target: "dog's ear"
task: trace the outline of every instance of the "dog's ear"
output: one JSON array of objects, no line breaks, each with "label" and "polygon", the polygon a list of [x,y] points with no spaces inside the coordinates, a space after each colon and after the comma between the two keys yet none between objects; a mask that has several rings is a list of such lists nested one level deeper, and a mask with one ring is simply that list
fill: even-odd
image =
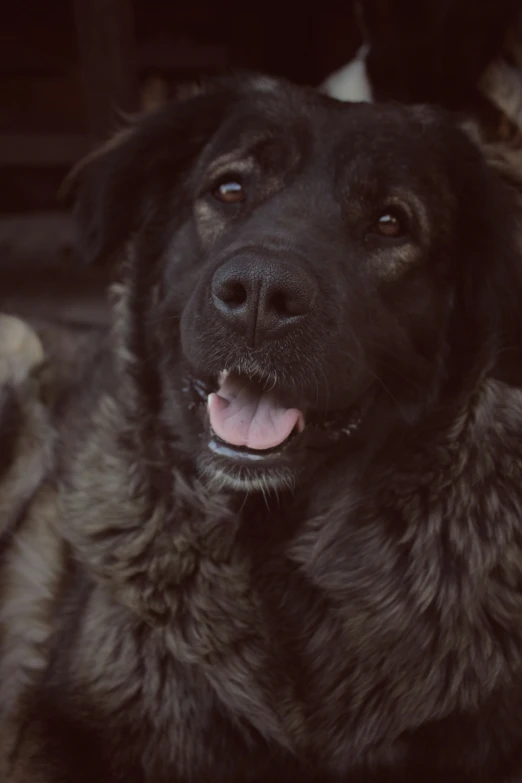
[{"label": "dog's ear", "polygon": [[119,258],[127,242],[146,217],[151,196],[174,189],[178,180],[188,171],[202,149],[216,131],[237,94],[232,84],[222,81],[179,102],[170,104],[133,122],[107,143],[78,164],[66,180],[62,192],[74,206],[79,253],[86,263],[104,263]]},{"label": "dog's ear", "polygon": [[[504,252],[500,254],[499,263],[493,274],[498,281],[496,294],[500,312],[499,319],[501,323],[502,335],[495,371],[496,377],[512,385],[522,386],[522,149],[516,146],[511,148],[505,145],[488,145],[485,149],[486,159],[491,170],[501,180],[505,196],[505,210],[501,213],[506,222],[507,233],[499,237],[499,242],[504,240]],[[497,207],[502,208],[502,199]]]},{"label": "dog's ear", "polygon": [[469,311],[473,308],[478,340],[493,341],[496,357],[492,375],[512,385],[522,386],[522,149],[504,144],[484,144],[476,129],[468,126],[463,129],[481,151],[486,164],[468,194],[465,210],[467,215],[464,240],[467,244],[468,265],[466,270]]}]

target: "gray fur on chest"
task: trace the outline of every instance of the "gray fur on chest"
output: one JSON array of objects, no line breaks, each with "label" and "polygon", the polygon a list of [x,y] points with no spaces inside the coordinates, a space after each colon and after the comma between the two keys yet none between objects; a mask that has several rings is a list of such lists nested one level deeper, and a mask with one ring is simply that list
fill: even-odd
[{"label": "gray fur on chest", "polygon": [[[63,499],[68,541],[111,601],[103,611],[128,613],[154,629],[154,653],[147,668],[130,669],[119,659],[107,696],[113,706],[132,687],[139,690],[140,709],[157,719],[167,731],[199,732],[214,706],[292,752],[305,748],[338,769],[364,758],[370,747],[384,760],[404,753],[399,737],[425,723],[481,707],[491,694],[514,687],[522,665],[522,560],[520,549],[522,445],[517,434],[522,416],[521,395],[498,384],[485,385],[476,402],[429,448],[421,446],[410,462],[395,466],[364,492],[354,486],[331,506],[307,519],[277,560],[264,584],[236,540],[237,522],[226,497],[209,497],[200,485],[189,485],[176,475],[173,507],[148,506],[140,472],[108,437],[106,444],[87,444],[75,468],[78,481]],[[95,649],[118,650],[127,663],[137,660],[133,637],[123,620],[101,622],[107,630]],[[87,690],[97,689],[93,655],[77,666],[90,678]],[[155,686],[162,657],[171,675],[162,691]],[[108,399],[103,417],[119,415]],[[190,711],[198,702],[203,710],[198,721]],[[155,742],[142,752],[158,758]],[[101,681],[110,668],[99,658]],[[189,667],[196,680],[178,675]],[[97,639],[94,625],[87,638]],[[293,665],[292,650],[300,651]],[[100,621],[94,605],[92,617]]]}]

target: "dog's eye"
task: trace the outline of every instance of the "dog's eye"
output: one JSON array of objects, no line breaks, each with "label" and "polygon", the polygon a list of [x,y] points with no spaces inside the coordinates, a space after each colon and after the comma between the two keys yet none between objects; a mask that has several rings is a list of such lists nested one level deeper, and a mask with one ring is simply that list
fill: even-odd
[{"label": "dog's eye", "polygon": [[241,183],[233,180],[223,182],[213,190],[213,196],[219,201],[229,204],[235,204],[244,202],[246,197],[245,189]]},{"label": "dog's eye", "polygon": [[387,238],[398,238],[402,236],[406,233],[406,220],[395,210],[390,209],[383,212],[378,218],[375,225],[376,232],[381,236]]}]

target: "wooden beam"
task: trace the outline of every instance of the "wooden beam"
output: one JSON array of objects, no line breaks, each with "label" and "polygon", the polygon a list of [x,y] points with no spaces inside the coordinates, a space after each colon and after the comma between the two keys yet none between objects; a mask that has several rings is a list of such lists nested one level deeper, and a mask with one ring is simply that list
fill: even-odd
[{"label": "wooden beam", "polygon": [[18,134],[0,133],[0,167],[46,167],[59,166],[70,167],[93,148],[93,139],[85,136],[69,134],[40,134],[32,133]]},{"label": "wooden beam", "polygon": [[72,217],[66,211],[47,211],[25,215],[21,214],[0,214],[0,245],[2,252],[0,259],[0,270],[12,267],[19,269],[30,267],[48,268],[61,264],[73,254],[76,240],[75,230]]}]

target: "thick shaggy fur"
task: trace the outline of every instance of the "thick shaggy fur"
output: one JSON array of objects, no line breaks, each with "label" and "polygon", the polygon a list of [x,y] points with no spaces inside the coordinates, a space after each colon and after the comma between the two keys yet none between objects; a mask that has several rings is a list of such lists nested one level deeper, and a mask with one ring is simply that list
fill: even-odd
[{"label": "thick shaggy fur", "polygon": [[[4,381],[5,393],[20,416],[0,418],[11,445],[0,494],[0,780],[15,783],[122,781],[129,783],[260,783],[264,781],[398,781],[512,783],[522,780],[522,402],[520,362],[522,307],[518,177],[505,160],[487,159],[448,115],[423,108],[345,105],[285,84],[247,77],[219,82],[204,93],[145,119],[87,162],[73,175],[81,240],[88,260],[122,262],[112,335],[67,335],[40,328],[48,372]],[[206,421],[187,391],[187,377],[213,375],[231,363],[266,376],[284,394],[298,393],[315,416],[335,408],[337,423],[357,407],[362,417],[354,434],[324,430],[318,444],[306,440],[285,466],[251,480],[218,465],[208,450]],[[224,259],[247,249],[261,258],[270,249],[314,279],[320,296],[302,329],[251,351],[213,312],[207,283]],[[241,177],[249,197],[242,205],[216,203],[207,173],[218,162],[228,178]],[[28,450],[40,473],[8,510],[9,480]],[[375,227],[391,201],[404,223],[399,237],[384,237]]]}]

